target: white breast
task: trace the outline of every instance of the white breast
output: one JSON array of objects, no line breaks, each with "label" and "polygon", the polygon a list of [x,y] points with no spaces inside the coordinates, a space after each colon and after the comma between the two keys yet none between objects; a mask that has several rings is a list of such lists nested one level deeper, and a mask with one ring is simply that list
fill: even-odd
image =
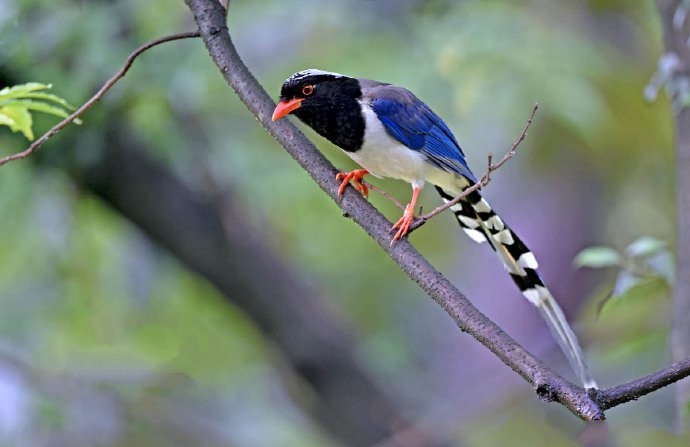
[{"label": "white breast", "polygon": [[361,101],[365,123],[365,136],[363,145],[357,152],[346,152],[353,160],[377,177],[389,177],[414,182],[423,181],[426,162],[423,154],[408,148],[389,135],[368,103]]},{"label": "white breast", "polygon": [[372,174],[378,177],[387,177],[404,180],[421,188],[426,180],[445,189],[458,192],[468,184],[463,177],[440,170],[425,161],[425,156],[420,152],[409,149],[394,138],[390,136],[368,103],[360,100],[365,121],[365,136],[363,145],[357,152],[345,152],[348,156]]}]

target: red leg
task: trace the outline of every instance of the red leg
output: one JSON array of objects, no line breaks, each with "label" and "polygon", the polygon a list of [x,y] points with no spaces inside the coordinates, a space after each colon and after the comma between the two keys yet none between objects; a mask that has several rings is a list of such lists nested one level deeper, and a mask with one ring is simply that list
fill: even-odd
[{"label": "red leg", "polygon": [[391,243],[404,237],[408,232],[410,226],[414,219],[414,212],[416,204],[421,188],[417,186],[413,186],[413,193],[411,201],[405,208],[403,215],[393,226],[391,229],[391,232],[396,229],[398,230],[393,239]]},{"label": "red leg", "polygon": [[341,184],[338,191],[338,196],[341,200],[345,188],[350,181],[352,181],[355,188],[366,198],[369,192],[368,187],[362,183],[363,177],[370,173],[365,169],[360,169],[349,172],[337,174],[336,181],[342,180]]}]

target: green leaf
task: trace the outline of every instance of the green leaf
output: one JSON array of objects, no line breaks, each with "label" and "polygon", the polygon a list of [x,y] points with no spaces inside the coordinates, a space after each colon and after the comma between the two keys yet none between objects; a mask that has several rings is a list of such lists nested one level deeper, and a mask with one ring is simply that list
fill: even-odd
[{"label": "green leaf", "polygon": [[[31,141],[34,137],[32,129],[33,120],[30,112],[35,111],[49,114],[64,118],[69,116],[68,110],[74,109],[68,102],[54,94],[43,92],[41,90],[51,89],[52,85],[33,82],[4,88],[0,90],[0,125],[8,126],[14,132],[21,131]],[[75,124],[80,124],[81,120],[75,119]]]},{"label": "green leaf", "polygon": [[31,115],[26,107],[13,106],[5,106],[0,108],[0,114],[4,115],[12,120],[14,124],[7,124],[13,132],[21,131],[28,140],[34,140],[32,128],[33,121]]},{"label": "green leaf", "polygon": [[626,249],[626,255],[633,257],[643,257],[657,253],[665,248],[667,245],[664,241],[648,236],[644,236],[631,243]]},{"label": "green leaf", "polygon": [[575,258],[573,262],[576,268],[588,267],[591,268],[599,268],[621,265],[621,257],[619,253],[611,247],[603,246],[593,246],[582,250]]},{"label": "green leaf", "polygon": [[28,93],[52,88],[52,84],[45,84],[34,82],[27,83],[10,87],[6,87],[0,90],[0,100],[22,97]]},{"label": "green leaf", "polygon": [[13,119],[6,115],[1,112],[0,113],[0,125],[10,126],[11,127],[15,125],[15,121]]},{"label": "green leaf", "polygon": [[19,100],[13,101],[11,105],[5,107],[10,107],[19,106],[29,110],[33,110],[42,112],[58,116],[64,118],[68,117],[69,115],[66,111],[58,107],[42,102],[35,101],[26,99],[28,100]]},{"label": "green leaf", "polygon": [[[69,110],[73,110],[75,106],[73,106],[63,99],[56,95],[48,93],[40,92],[32,92],[21,95],[21,98],[26,99],[42,99],[54,102]],[[0,106],[10,104],[16,100],[14,97],[10,98],[4,98],[0,97]]]}]

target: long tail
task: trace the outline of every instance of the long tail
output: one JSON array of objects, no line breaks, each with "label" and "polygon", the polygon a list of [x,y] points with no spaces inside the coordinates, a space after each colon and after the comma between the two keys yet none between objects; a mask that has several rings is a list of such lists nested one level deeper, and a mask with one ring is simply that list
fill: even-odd
[{"label": "long tail", "polygon": [[[537,272],[538,264],[533,254],[512,230],[500,218],[478,192],[474,191],[463,200],[451,208],[463,229],[469,237],[479,243],[488,241],[503,263],[505,268],[523,294],[539,311],[585,388],[597,388],[596,383],[589,373],[582,350],[576,337],[559,306]],[[455,197],[436,186],[436,188],[445,202],[451,201]]]}]

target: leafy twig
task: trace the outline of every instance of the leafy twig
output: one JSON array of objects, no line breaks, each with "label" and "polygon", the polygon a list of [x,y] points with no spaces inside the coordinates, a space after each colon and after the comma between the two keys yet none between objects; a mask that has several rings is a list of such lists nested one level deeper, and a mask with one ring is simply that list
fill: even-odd
[{"label": "leafy twig", "polygon": [[72,106],[63,99],[54,94],[48,93],[43,90],[52,89],[52,85],[33,82],[17,85],[0,89],[0,125],[6,125],[14,132],[20,132],[30,141],[34,140],[33,127],[33,118],[31,112],[42,112],[64,118],[69,117],[67,110],[75,110]]},{"label": "leafy twig", "polygon": [[35,141],[25,150],[5,157],[0,159],[0,166],[12,161],[25,158],[34,152],[49,139],[69,124],[74,121],[104,96],[109,89],[128,72],[134,61],[139,55],[153,47],[166,42],[182,39],[200,37],[199,31],[173,34],[156,39],[138,48],[130,54],[122,68],[102,86],[100,90],[74,112]]}]

